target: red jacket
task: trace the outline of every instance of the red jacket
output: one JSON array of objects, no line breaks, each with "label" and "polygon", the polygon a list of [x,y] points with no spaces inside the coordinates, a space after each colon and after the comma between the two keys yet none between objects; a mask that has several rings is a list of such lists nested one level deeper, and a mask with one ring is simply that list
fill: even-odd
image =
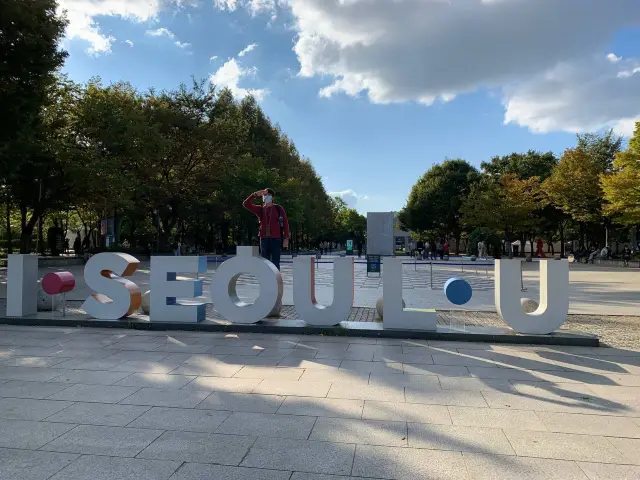
[{"label": "red jacket", "polygon": [[[243,206],[257,216],[260,222],[260,230],[259,234],[260,238],[281,238],[281,228],[279,220],[280,215],[282,215],[283,222],[284,238],[288,239],[290,236],[288,220],[284,208],[277,204],[266,207],[262,205],[257,205],[253,203],[253,195],[251,195],[243,202]],[[267,236],[267,225],[270,225],[270,234]]]}]

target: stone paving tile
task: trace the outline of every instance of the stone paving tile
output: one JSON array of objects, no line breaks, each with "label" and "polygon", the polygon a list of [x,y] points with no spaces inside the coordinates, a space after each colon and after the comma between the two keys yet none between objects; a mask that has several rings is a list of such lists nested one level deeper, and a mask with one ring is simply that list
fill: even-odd
[{"label": "stone paving tile", "polygon": [[509,381],[493,379],[486,379],[451,377],[441,377],[440,382],[441,388],[445,390],[481,391],[494,390],[516,393],[514,386]]},{"label": "stone paving tile", "polygon": [[75,425],[64,424],[60,423],[39,422],[20,420],[10,420],[0,419],[0,432],[3,432],[0,436],[0,447],[30,449],[36,449],[42,446],[75,427]]},{"label": "stone paving tile", "polygon": [[60,364],[69,360],[69,358],[58,357],[22,356],[13,356],[0,361],[3,366],[14,367],[38,367],[42,368],[51,367]]},{"label": "stone paving tile", "polygon": [[545,397],[533,398],[518,394],[514,394],[497,391],[483,391],[482,394],[491,408],[543,411],[568,412],[595,414],[599,412],[597,405],[592,404],[587,401],[571,397],[564,397],[560,395],[553,395],[550,393]]},{"label": "stone paving tile", "polygon": [[67,360],[57,365],[57,368],[61,368],[69,370],[95,370],[104,371],[109,370],[126,361],[126,360],[118,358],[119,359],[113,359],[110,357],[103,358],[94,360],[78,358]]},{"label": "stone paving tile", "polygon": [[440,388],[440,380],[438,376],[426,375],[377,375],[372,374],[369,379],[369,385],[376,386],[399,388],[407,386],[431,386],[435,388]]},{"label": "stone paving tile", "polygon": [[291,475],[291,480],[362,480],[362,477],[351,477],[330,475],[318,474],[313,474],[298,472],[294,472],[292,476]]},{"label": "stone paving tile", "polygon": [[451,424],[451,420],[446,406],[440,405],[429,405],[394,402],[380,402],[366,400],[362,416],[363,419],[398,421],[406,421],[423,423],[442,424]]},{"label": "stone paving tile", "polygon": [[465,366],[488,367],[496,366],[496,364],[490,359],[477,358],[464,355],[460,355],[455,353],[441,353],[432,355],[433,363],[437,365],[458,365]]},{"label": "stone paving tile", "polygon": [[504,429],[505,433],[517,455],[522,456],[599,462],[604,463],[629,463],[629,459],[625,458],[610,440],[621,440],[597,436],[518,430],[512,430]]},{"label": "stone paving tile", "polygon": [[[142,458],[204,463],[212,463],[237,466],[245,457],[257,438],[252,437],[194,432],[166,431],[150,445],[139,454],[137,458]],[[258,466],[265,467],[263,464]]]},{"label": "stone paving tile", "polygon": [[128,375],[124,378],[115,384],[119,386],[140,387],[150,387],[166,389],[180,389],[196,378],[196,376],[162,374],[150,373],[134,373]]},{"label": "stone paving tile", "polygon": [[90,385],[112,385],[132,374],[128,372],[100,371],[88,370],[67,370],[65,373],[52,379],[53,382],[62,382],[76,384],[76,383]]},{"label": "stone paving tile", "polygon": [[361,418],[365,401],[361,400],[338,399],[303,397],[290,396],[286,398],[276,413],[286,415],[299,415],[329,417],[352,418]]},{"label": "stone paving tile", "polygon": [[460,452],[441,451],[396,447],[364,446],[359,444],[356,449],[352,472],[355,477],[378,478],[397,480],[420,479],[456,480],[470,480]]},{"label": "stone paving tile", "polygon": [[505,455],[516,455],[502,430],[498,428],[474,427],[454,425],[439,425],[415,423],[408,423],[408,443],[410,447],[425,448],[437,450],[447,450],[469,452],[478,452]]},{"label": "stone paving tile", "polygon": [[113,354],[105,359],[106,360],[117,362],[116,365],[123,362],[128,361],[136,360],[153,361],[159,361],[166,358],[170,356],[171,354],[167,352],[160,352],[138,351],[134,350],[132,351],[113,351],[112,350]]},{"label": "stone paving tile", "polygon": [[231,412],[225,411],[203,410],[159,407],[152,407],[126,426],[131,427],[152,429],[173,430],[212,433],[228,418]]},{"label": "stone paving tile", "polygon": [[214,391],[197,406],[198,409],[205,409],[262,413],[275,413],[283,402],[285,398],[284,396],[272,395],[248,394],[231,392],[218,392]]},{"label": "stone paving tile", "polygon": [[402,363],[370,362],[346,360],[343,360],[340,365],[341,370],[360,372],[364,373],[387,374],[402,374],[403,372]]},{"label": "stone paving tile", "polygon": [[0,380],[10,380],[33,381],[47,381],[65,372],[65,370],[58,368],[17,367],[9,367],[0,365]]},{"label": "stone paving tile", "polygon": [[51,415],[71,405],[73,402],[45,400],[13,398],[2,398],[0,401],[0,418],[8,419],[29,420],[37,421],[42,420]]},{"label": "stone paving tile", "polygon": [[26,398],[39,399],[43,399],[69,387],[64,383],[42,382],[34,382],[15,380],[4,382],[0,390],[0,397]]},{"label": "stone paving tile", "polygon": [[284,439],[261,437],[254,444],[242,462],[240,466],[305,472],[339,475],[348,475],[351,471],[355,449],[355,445],[302,440]]},{"label": "stone paving tile", "polygon": [[108,385],[93,385],[75,384],[64,390],[49,397],[50,400],[63,400],[106,403],[117,403],[139,390],[137,387],[127,387]]},{"label": "stone paving tile", "polygon": [[393,446],[407,446],[407,426],[406,422],[401,422],[334,418],[320,417],[316,422],[309,438],[311,440],[324,441],[338,443],[346,443]]},{"label": "stone paving tile", "polygon": [[175,369],[170,372],[171,374],[184,375],[206,376],[225,377],[232,377],[240,371],[244,367],[241,365],[229,365],[221,363],[212,363],[208,364],[184,364]]},{"label": "stone paving tile", "polygon": [[195,379],[182,388],[186,390],[192,389],[205,391],[204,390],[224,392],[251,393],[261,381],[263,379],[239,378],[205,377],[195,377]]},{"label": "stone paving tile", "polygon": [[216,431],[216,433],[240,435],[253,436],[265,436],[283,438],[288,438],[307,439],[309,436],[316,422],[316,418],[311,416],[285,415],[281,415],[262,413],[240,412],[234,412],[223,421]]},{"label": "stone paving tile", "polygon": [[157,361],[139,360],[130,360],[121,363],[109,370],[116,372],[131,372],[157,374],[167,374],[182,366],[184,362],[178,361],[171,361],[161,360]]},{"label": "stone paving tile", "polygon": [[[290,476],[290,472],[252,468],[236,467],[217,465],[212,465],[193,463],[182,464],[181,468],[169,479],[171,480],[289,480]],[[331,480],[340,480],[340,478],[333,477]],[[313,480],[309,478],[306,480]]]},{"label": "stone paving tile", "polygon": [[143,406],[138,406],[96,403],[89,403],[77,402],[62,410],[46,418],[46,421],[53,422],[96,425],[111,426],[125,426],[148,410],[151,407]]},{"label": "stone paving tile", "polygon": [[560,383],[541,381],[532,381],[510,380],[517,393],[534,398],[545,397],[560,395],[564,397],[572,397],[582,399],[599,396],[593,392],[590,385],[569,383]]},{"label": "stone paving tile", "polygon": [[54,476],[49,480],[120,480],[124,479],[139,480],[168,480],[180,465],[180,462],[173,461],[151,460],[85,455],[75,461]]},{"label": "stone paving tile", "polygon": [[606,436],[617,437],[640,438],[640,427],[624,417],[591,415],[547,412],[538,412],[538,416],[550,432],[556,432]]},{"label": "stone paving tile", "polygon": [[274,379],[286,381],[294,381],[299,379],[305,371],[299,368],[283,368],[257,367],[247,366],[238,371],[234,376],[234,378],[246,378],[269,379]]},{"label": "stone paving tile", "polygon": [[463,453],[464,462],[468,470],[470,478],[477,480],[588,480],[585,475],[575,462],[560,460],[519,457],[470,453]]},{"label": "stone paving tile", "polygon": [[327,382],[331,383],[336,382],[355,382],[367,385],[370,377],[370,373],[365,373],[341,370],[319,370],[309,369],[304,371],[299,380],[307,382]]},{"label": "stone paving tile", "polygon": [[75,460],[79,456],[75,454],[69,454],[45,452],[11,449],[0,448],[0,478],[4,480],[46,480]]},{"label": "stone paving tile", "polygon": [[375,400],[397,402],[404,402],[405,398],[404,393],[404,389],[401,387],[369,385],[365,385],[354,382],[337,382],[332,384],[327,396],[329,398],[357,399],[364,400]]},{"label": "stone paving tile", "polygon": [[588,478],[588,480],[636,480],[640,478],[640,466],[624,465],[619,465],[596,463],[578,462],[578,465]]},{"label": "stone paving tile", "polygon": [[434,375],[446,377],[466,377],[470,376],[468,368],[464,366],[456,365],[437,365],[425,364],[403,363],[403,371],[405,374],[416,375],[424,375],[422,376]]},{"label": "stone paving tile", "polygon": [[539,431],[549,431],[541,419],[534,411],[487,408],[463,407],[459,406],[449,406],[448,410],[454,425],[481,427],[507,428]]},{"label": "stone paving tile", "polygon": [[224,362],[227,364],[231,364],[245,366],[253,366],[276,367],[282,359],[277,357],[248,356],[229,355],[224,358]]},{"label": "stone paving tile", "polygon": [[471,391],[445,390],[432,388],[428,386],[424,387],[416,386],[407,386],[405,389],[406,402],[411,403],[442,405],[467,406],[474,407],[484,407],[488,406],[483,396],[482,392]]},{"label": "stone paving tile", "polygon": [[[197,405],[209,395],[209,391],[171,389],[147,388],[141,388],[131,395],[122,400],[120,404],[161,406],[166,407],[189,408],[193,408]],[[136,388],[134,387],[125,387],[128,388]]]},{"label": "stone paving tile", "polygon": [[287,367],[307,369],[326,370],[334,371],[338,369],[342,360],[340,359],[336,359],[320,358],[316,357],[312,359],[304,359],[292,357],[287,357],[277,363],[278,367]]},{"label": "stone paving tile", "polygon": [[134,457],[162,434],[162,430],[154,430],[119,427],[86,425],[79,425],[39,449],[41,450],[96,455],[102,455],[126,457]]},{"label": "stone paving tile", "polygon": [[[615,438],[609,437],[608,440],[626,457],[627,461],[618,463],[630,463],[636,465],[640,465],[640,439],[634,438]],[[604,461],[601,463],[608,463]],[[611,461],[611,463],[617,463],[612,461]]]},{"label": "stone paving tile", "polygon": [[271,395],[289,395],[305,397],[326,397],[330,387],[328,383],[320,382],[288,381],[275,379],[264,379],[254,390],[255,393]]}]

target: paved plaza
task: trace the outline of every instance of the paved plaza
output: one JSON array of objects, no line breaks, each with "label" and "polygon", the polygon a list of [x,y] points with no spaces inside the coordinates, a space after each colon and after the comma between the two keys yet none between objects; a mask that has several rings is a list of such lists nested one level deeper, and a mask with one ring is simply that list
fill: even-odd
[{"label": "paved plaza", "polygon": [[[430,264],[420,263],[413,265],[408,258],[403,270],[403,295],[408,307],[445,309],[460,309],[448,301],[443,292],[444,283],[453,276],[461,276],[469,282],[473,289],[473,298],[461,309],[470,311],[495,311],[493,265],[487,266],[485,261],[475,262],[465,261],[463,266],[440,262],[433,266],[433,282]],[[638,315],[640,302],[640,268],[622,268],[575,264],[570,266],[570,314],[607,315]],[[355,265],[355,307],[374,307],[378,298],[382,296],[382,278],[377,274],[367,274],[365,264],[359,263]],[[333,298],[332,277],[333,268],[330,257],[324,257],[323,262],[317,265],[316,276],[316,296],[319,302],[329,304]],[[83,302],[91,292],[85,284],[83,276],[83,266],[40,268],[40,278],[50,271],[70,270],[76,278],[76,287],[66,298]],[[526,291],[521,293],[523,297],[538,298],[538,264],[534,263],[524,263],[523,284]],[[251,301],[257,297],[259,289],[253,277],[243,275],[238,282],[238,293],[246,300]],[[293,283],[291,263],[282,263],[284,286],[283,304],[293,305]],[[149,288],[149,262],[142,262],[140,267],[131,278],[144,292]],[[205,288],[207,302],[209,286],[217,264],[210,261],[208,272],[201,275]],[[0,269],[0,298],[6,298],[6,269]],[[461,263],[457,259],[450,263]],[[195,278],[192,274],[184,278]]]},{"label": "paved plaza", "polygon": [[628,480],[640,478],[640,350],[602,348],[519,346],[378,339],[177,332],[169,334],[131,330],[0,326],[0,480],[354,480],[359,479]]}]

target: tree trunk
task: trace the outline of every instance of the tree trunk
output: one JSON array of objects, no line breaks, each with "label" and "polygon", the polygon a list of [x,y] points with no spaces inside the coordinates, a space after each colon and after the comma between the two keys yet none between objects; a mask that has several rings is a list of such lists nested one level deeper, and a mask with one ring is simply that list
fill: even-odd
[{"label": "tree trunk", "polygon": [[460,251],[460,245],[461,233],[462,233],[460,229],[459,229],[455,232],[456,248],[456,255],[459,255]]},{"label": "tree trunk", "polygon": [[13,253],[12,241],[11,218],[11,202],[8,189],[7,187],[6,192],[6,219],[7,241],[7,251],[9,255]]},{"label": "tree trunk", "polygon": [[561,246],[561,257],[564,258],[565,256],[565,247],[564,228],[564,223],[560,222],[559,226],[559,230]]},{"label": "tree trunk", "polygon": [[42,215],[41,215],[38,220],[38,253],[43,256],[44,256],[45,252],[45,248],[43,232],[43,220]]},{"label": "tree trunk", "polygon": [[584,245],[585,247],[585,227],[584,222],[580,222],[579,227],[580,242],[580,246],[578,247],[582,248]]}]

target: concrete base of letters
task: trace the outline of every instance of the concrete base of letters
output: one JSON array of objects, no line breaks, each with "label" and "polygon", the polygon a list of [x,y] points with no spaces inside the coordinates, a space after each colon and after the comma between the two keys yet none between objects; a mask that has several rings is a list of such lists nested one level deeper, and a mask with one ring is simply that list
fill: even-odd
[{"label": "concrete base of letters", "polygon": [[131,317],[126,321],[116,320],[99,321],[88,317],[69,316],[52,318],[50,314],[44,314],[25,317],[0,317],[0,324],[30,326],[60,326],[64,327],[127,328],[142,330],[167,331],[199,331],[204,337],[209,332],[290,334],[297,335],[318,335],[381,338],[393,338],[521,344],[582,346],[599,347],[599,337],[586,333],[563,330],[546,335],[528,334],[520,334],[509,328],[504,327],[452,326],[438,324],[435,330],[431,331],[404,329],[385,329],[381,322],[342,321],[338,326],[323,327],[311,326],[300,320],[264,320],[254,324],[233,324],[222,321],[206,320],[196,323],[172,322],[152,322]]},{"label": "concrete base of letters", "polygon": [[280,298],[268,316],[268,318],[275,318],[279,317],[282,309],[282,301]]}]

